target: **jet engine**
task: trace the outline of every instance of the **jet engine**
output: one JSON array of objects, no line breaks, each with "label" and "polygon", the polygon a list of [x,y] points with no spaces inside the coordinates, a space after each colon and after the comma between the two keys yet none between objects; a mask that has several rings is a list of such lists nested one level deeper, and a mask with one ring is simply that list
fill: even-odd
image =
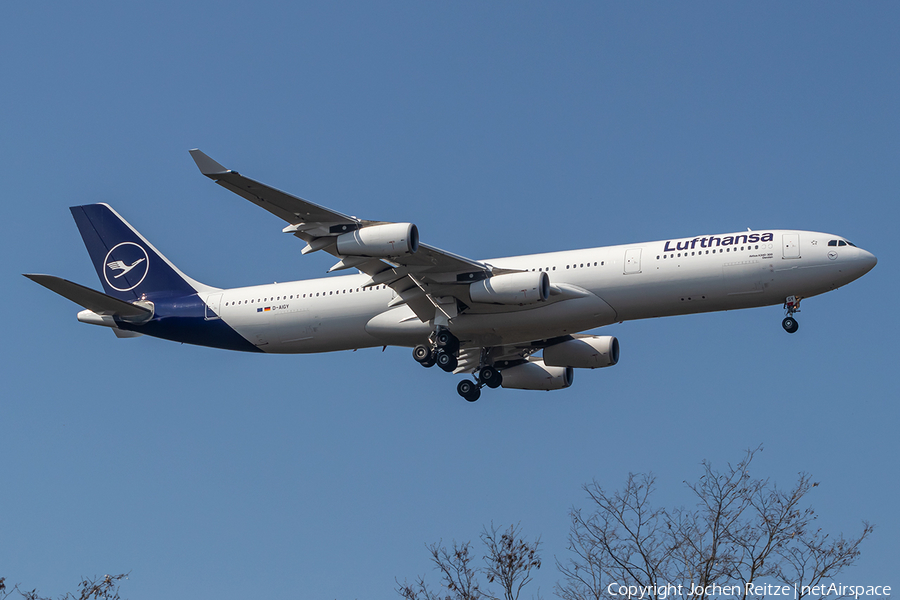
[{"label": "jet engine", "polygon": [[418,250],[419,238],[416,225],[409,223],[391,223],[389,224],[375,225],[339,235],[336,240],[336,248],[339,255],[350,256],[388,257],[414,253]]},{"label": "jet engine", "polygon": [[512,389],[535,390],[554,390],[567,388],[572,384],[574,377],[574,370],[570,367],[547,366],[540,358],[532,361],[511,367],[502,371],[502,387]]},{"label": "jet engine", "polygon": [[549,275],[545,272],[523,272],[498,275],[470,284],[469,293],[473,302],[499,304],[516,304],[521,305],[534,303],[547,300],[550,294]]},{"label": "jet engine", "polygon": [[546,365],[557,367],[569,367],[595,369],[614,365],[618,362],[619,354],[619,345],[616,337],[610,336],[579,336],[573,339],[544,348],[543,355],[543,360]]}]

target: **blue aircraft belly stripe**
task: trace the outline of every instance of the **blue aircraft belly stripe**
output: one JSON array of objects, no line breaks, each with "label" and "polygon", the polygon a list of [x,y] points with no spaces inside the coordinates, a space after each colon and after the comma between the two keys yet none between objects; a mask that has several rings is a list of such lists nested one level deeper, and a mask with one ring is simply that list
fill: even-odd
[{"label": "blue aircraft belly stripe", "polygon": [[202,317],[165,317],[137,326],[119,322],[119,328],[138,332],[151,336],[189,344],[219,348],[231,350],[253,352],[263,352],[259,348],[247,340],[235,331],[221,319],[207,320]]},{"label": "blue aircraft belly stripe", "polygon": [[142,333],[151,336],[189,344],[241,351],[260,352],[263,351],[238,333],[221,318],[207,319],[207,305],[196,295],[182,297],[154,299],[154,317],[146,323],[135,325],[116,319],[118,328]]}]

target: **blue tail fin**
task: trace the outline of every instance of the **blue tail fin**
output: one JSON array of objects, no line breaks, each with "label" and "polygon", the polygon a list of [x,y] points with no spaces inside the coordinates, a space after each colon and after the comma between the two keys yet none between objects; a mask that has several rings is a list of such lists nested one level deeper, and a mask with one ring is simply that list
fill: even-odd
[{"label": "blue tail fin", "polygon": [[139,233],[107,204],[93,204],[70,208],[106,294],[122,300],[131,301],[145,297],[149,298],[162,296],[189,295],[208,288],[186,276],[161,254]]}]

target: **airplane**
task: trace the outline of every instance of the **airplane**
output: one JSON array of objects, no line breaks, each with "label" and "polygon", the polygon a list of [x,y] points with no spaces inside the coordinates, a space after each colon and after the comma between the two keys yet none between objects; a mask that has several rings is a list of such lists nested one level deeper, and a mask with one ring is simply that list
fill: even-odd
[{"label": "airplane", "polygon": [[420,242],[416,224],[365,220],[339,213],[247,178],[196,149],[189,151],[202,174],[288,223],[282,230],[305,242],[301,255],[323,250],[338,259],[328,272],[356,269],[357,274],[228,289],[210,287],[185,275],[107,203],[70,207],[105,293],[50,275],[24,274],[32,280],[85,308],[77,314],[78,321],[111,328],[119,338],[147,335],[190,344],[243,351],[274,353],[317,353],[393,345],[413,348],[413,358],[422,365],[475,376],[458,382],[457,391],[466,401],[477,401],[483,387],[554,391],[571,386],[575,368],[592,369],[613,366],[620,360],[617,337],[582,333],[615,323],[639,319],[777,305],[784,307],[783,329],[796,333],[800,301],[846,285],[873,269],[877,257],[838,235],[807,231],[769,229],[474,261]]}]

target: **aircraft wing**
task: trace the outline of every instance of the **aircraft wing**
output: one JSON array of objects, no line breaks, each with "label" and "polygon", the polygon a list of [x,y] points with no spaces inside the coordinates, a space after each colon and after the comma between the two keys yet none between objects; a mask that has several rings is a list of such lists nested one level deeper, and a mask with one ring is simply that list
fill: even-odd
[{"label": "aircraft wing", "polygon": [[290,224],[303,223],[309,225],[317,224],[329,230],[333,227],[338,231],[338,227],[346,225],[358,225],[364,222],[359,219],[342,214],[281,191],[244,176],[235,171],[227,169],[198,149],[192,149],[190,153],[202,174],[208,177],[223,187],[239,195],[270,212]]},{"label": "aircraft wing", "polygon": [[381,225],[401,225],[380,221],[370,221],[343,214],[281,191],[246,177],[221,165],[198,149],[189,151],[201,173],[222,186],[263,208],[289,224],[282,230],[308,242],[302,253],[323,250],[341,259],[329,271],[355,268],[372,277],[366,285],[388,284],[398,295],[391,305],[408,304],[423,322],[435,318],[435,310],[447,303],[447,298],[460,298],[464,285],[507,271],[424,244],[417,244],[415,252],[399,252],[395,254],[374,256],[341,249],[337,243],[338,236]]}]

